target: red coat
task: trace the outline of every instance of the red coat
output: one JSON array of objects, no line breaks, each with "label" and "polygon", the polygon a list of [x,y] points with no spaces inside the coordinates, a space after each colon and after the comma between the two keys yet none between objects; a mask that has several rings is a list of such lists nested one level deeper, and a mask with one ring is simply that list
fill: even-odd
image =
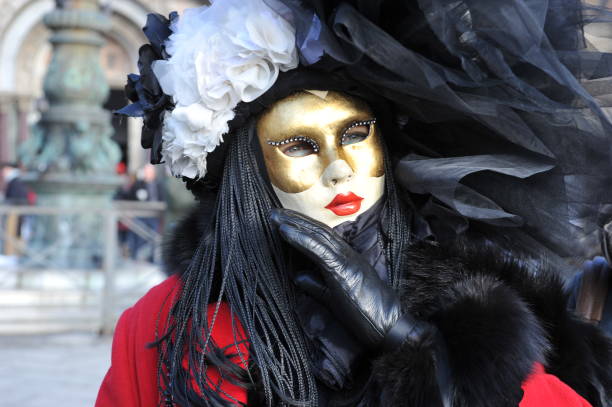
[{"label": "red coat", "polygon": [[[157,373],[158,354],[156,348],[146,348],[155,338],[155,332],[165,332],[164,324],[170,307],[178,291],[179,281],[175,276],[170,278],[153,288],[132,307],[124,312],[117,325],[113,342],[111,366],[102,383],[95,407],[153,407],[160,404],[160,395],[158,390]],[[591,407],[589,403],[556,377],[545,373],[543,366],[536,364],[533,373],[523,384],[524,395],[519,407]],[[226,304],[221,304],[212,334],[219,347],[228,346],[233,340],[231,314]],[[224,381],[221,385],[222,391],[239,401],[248,405],[246,390]],[[243,355],[244,360],[248,360],[248,348],[244,345],[240,345],[235,353]],[[217,374],[209,369],[209,378],[214,381],[220,381]],[[214,306],[210,305],[208,310],[213,312]],[[240,359],[235,361],[240,365]]]}]

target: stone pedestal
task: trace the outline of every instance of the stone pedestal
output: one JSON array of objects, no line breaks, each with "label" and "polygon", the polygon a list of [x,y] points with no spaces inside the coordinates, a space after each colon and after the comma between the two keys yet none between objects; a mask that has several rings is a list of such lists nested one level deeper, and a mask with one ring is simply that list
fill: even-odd
[{"label": "stone pedestal", "polygon": [[50,40],[53,46],[53,56],[44,81],[44,92],[50,108],[42,113],[40,122],[35,125],[27,141],[21,146],[20,157],[28,172],[24,178],[38,194],[38,204],[69,209],[78,206],[91,207],[91,214],[84,216],[68,215],[37,218],[34,223],[31,247],[45,248],[53,245],[55,251],[51,259],[51,266],[69,268],[97,267],[103,252],[101,209],[108,207],[114,192],[122,181],[114,172],[120,157],[119,147],[111,140],[112,130],[109,112],[101,108],[110,91],[100,64],[100,48],[104,42],[101,33],[110,28],[110,18],[100,11],[97,0],[78,0],[64,1],[56,0],[57,8],[45,16],[44,22],[53,31]]}]

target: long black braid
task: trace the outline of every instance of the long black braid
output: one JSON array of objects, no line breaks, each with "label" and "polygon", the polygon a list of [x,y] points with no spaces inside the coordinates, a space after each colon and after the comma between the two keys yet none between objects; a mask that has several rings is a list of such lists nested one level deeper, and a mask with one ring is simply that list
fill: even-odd
[{"label": "long black braid", "polygon": [[386,199],[380,219],[380,231],[379,233],[385,252],[386,261],[388,269],[387,273],[389,281],[394,289],[399,288],[402,279],[407,271],[406,263],[407,261],[407,249],[411,241],[411,222],[406,205],[400,197],[398,189],[393,177],[393,170],[390,156],[385,146],[385,189]]},{"label": "long black braid", "polygon": [[[280,239],[269,220],[270,209],[275,206],[275,199],[263,180],[250,144],[254,126],[249,126],[234,134],[231,139],[215,211],[208,231],[202,239],[189,267],[182,277],[183,286],[181,295],[171,311],[167,325],[172,331],[160,345],[160,378],[175,404],[183,406],[227,405],[215,385],[206,381],[206,368],[215,365],[223,379],[246,386],[252,380],[236,372],[237,367],[210,339],[215,315],[208,324],[206,311],[209,304],[225,301],[240,322],[249,340],[250,358],[259,371],[262,387],[269,405],[276,399],[290,405],[316,406],[317,395],[315,382],[308,365],[309,360],[303,335],[292,313],[293,293],[288,277]],[[189,367],[185,369],[181,364],[186,353]],[[190,378],[194,379],[201,394],[192,387]],[[238,331],[234,330],[236,342],[241,341]]]}]

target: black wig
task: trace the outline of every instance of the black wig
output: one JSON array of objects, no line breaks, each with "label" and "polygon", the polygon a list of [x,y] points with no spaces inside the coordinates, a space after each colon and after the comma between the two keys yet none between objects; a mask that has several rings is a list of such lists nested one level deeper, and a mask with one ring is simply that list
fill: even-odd
[{"label": "black wig", "polygon": [[[216,386],[206,379],[206,367],[215,366],[223,379],[247,387],[253,385],[256,376],[269,405],[281,402],[291,405],[317,406],[317,388],[310,368],[309,345],[293,312],[295,300],[291,279],[291,249],[285,245],[269,220],[270,209],[280,205],[267,180],[258,149],[254,120],[233,134],[230,140],[214,210],[190,265],[182,275],[182,289],[167,322],[168,330],[158,341],[160,353],[159,378],[167,396],[179,406],[222,405],[226,403]],[[404,205],[399,198],[393,181],[390,161],[386,159],[386,182],[385,201],[380,218],[380,238],[383,243],[389,272],[389,283],[397,288],[403,269],[405,246],[409,243],[410,223]],[[242,371],[227,355],[210,339],[215,317],[207,321],[208,304],[227,302],[243,328],[246,338],[234,328],[234,344],[249,341],[249,371]],[[186,355],[188,363],[186,369],[182,364]],[[199,392],[190,384],[194,379]]]}]

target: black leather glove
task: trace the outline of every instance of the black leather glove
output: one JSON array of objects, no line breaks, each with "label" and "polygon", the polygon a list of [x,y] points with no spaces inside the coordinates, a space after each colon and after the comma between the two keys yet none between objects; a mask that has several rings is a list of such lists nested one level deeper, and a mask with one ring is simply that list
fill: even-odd
[{"label": "black leather glove", "polygon": [[355,336],[360,342],[372,349],[382,347],[396,349],[402,342],[411,337],[417,339],[432,326],[428,323],[415,320],[407,315],[402,315],[399,296],[379,278],[376,272],[359,253],[354,250],[329,227],[297,212],[286,209],[272,209],[271,220],[279,227],[279,231],[286,241],[303,253],[321,268],[323,280],[310,273],[302,273],[297,275],[294,280],[297,286],[328,307],[334,314]]}]

